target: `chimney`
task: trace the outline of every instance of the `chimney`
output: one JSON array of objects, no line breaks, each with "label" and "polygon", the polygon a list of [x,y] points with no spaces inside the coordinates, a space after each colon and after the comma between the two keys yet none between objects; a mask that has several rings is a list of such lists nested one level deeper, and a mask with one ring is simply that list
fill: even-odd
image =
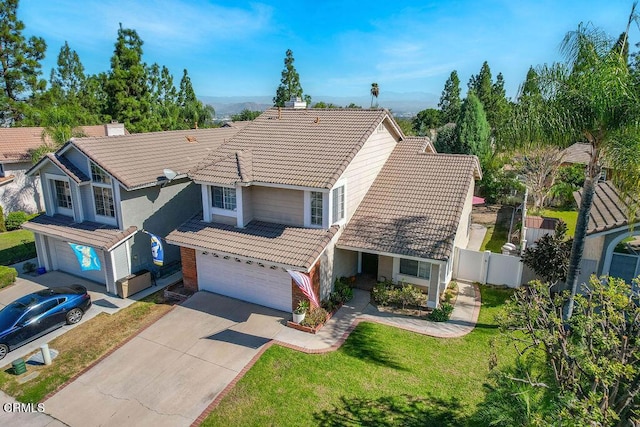
[{"label": "chimney", "polygon": [[124,124],[113,121],[112,122],[105,125],[106,131],[106,136],[121,136],[125,135],[125,131]]},{"label": "chimney", "polygon": [[303,100],[299,97],[295,96],[291,96],[290,101],[286,101],[285,103],[285,107],[287,108],[300,109],[305,109],[307,106],[306,102],[302,101]]}]

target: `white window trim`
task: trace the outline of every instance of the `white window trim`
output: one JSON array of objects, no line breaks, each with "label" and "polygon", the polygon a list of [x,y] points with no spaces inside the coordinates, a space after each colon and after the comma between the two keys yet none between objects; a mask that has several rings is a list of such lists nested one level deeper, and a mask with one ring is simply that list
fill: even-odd
[{"label": "white window trim", "polygon": [[[60,175],[45,173],[44,177],[47,183],[47,192],[49,196],[50,200],[50,204],[51,210],[50,215],[58,214],[73,217],[75,221],[75,214],[74,209],[75,201],[73,195],[73,191],[69,177],[64,175]],[[54,181],[63,181],[68,183],[71,197],[71,208],[65,208],[57,205],[57,196]]]},{"label": "white window trim", "polygon": [[[316,190],[305,190],[304,192],[303,201],[304,205],[303,209],[304,215],[304,227],[309,228],[328,228],[328,194],[329,194],[326,190],[318,189]],[[322,209],[323,209],[322,216],[322,224],[312,224],[311,219],[311,193],[313,192],[322,193],[323,198]]]},{"label": "white window trim", "polygon": [[405,257],[394,256],[393,258],[392,275],[393,281],[397,283],[404,282],[425,287],[429,287],[433,278],[433,273],[434,263],[427,260],[419,259],[414,259],[411,257],[407,257],[407,259],[415,260],[421,262],[425,262],[431,264],[430,269],[430,279],[425,279],[400,273],[400,259]]},{"label": "white window trim", "polygon": [[[207,185],[209,194],[208,199],[210,211],[211,215],[217,215],[237,218],[238,207],[241,205],[238,202],[237,195],[238,195],[236,191],[236,210],[223,209],[219,208],[213,206],[213,194],[212,196],[213,187],[219,187],[224,188],[235,189],[235,186],[225,185]],[[211,222],[211,216],[209,222]]]},{"label": "white window trim", "polygon": [[[347,183],[346,179],[341,179],[333,186],[329,194],[328,210],[330,217],[330,224],[344,225],[348,216],[347,208],[348,206],[348,190]],[[334,190],[344,185],[344,211],[343,218],[339,220],[335,220],[333,216],[333,200]]]},{"label": "white window trim", "polygon": [[[94,217],[96,220],[96,222],[99,222],[117,226],[117,216],[118,214],[116,204],[116,198],[115,193],[113,189],[110,185],[94,184],[92,183],[91,193],[91,197]],[[114,207],[114,216],[109,216],[98,214],[97,209],[94,191],[92,187],[107,188],[111,189],[112,196]]]}]

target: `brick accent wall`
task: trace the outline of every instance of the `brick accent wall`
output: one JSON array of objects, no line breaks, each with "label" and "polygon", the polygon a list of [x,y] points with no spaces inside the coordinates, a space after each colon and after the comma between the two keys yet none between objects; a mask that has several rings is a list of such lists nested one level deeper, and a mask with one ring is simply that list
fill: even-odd
[{"label": "brick accent wall", "polygon": [[198,284],[196,262],[196,257],[195,250],[190,248],[180,247],[180,251],[182,264],[183,281],[184,287],[196,291],[198,290]]},{"label": "brick accent wall", "polygon": [[[317,297],[320,298],[320,258],[312,268],[309,274],[311,279],[312,287]],[[300,301],[308,299],[292,279],[291,281],[292,291],[292,311],[295,309]]]}]

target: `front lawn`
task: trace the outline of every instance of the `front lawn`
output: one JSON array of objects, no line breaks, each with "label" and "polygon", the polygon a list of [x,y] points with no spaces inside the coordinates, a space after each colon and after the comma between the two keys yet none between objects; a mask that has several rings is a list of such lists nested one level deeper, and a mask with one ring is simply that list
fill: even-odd
[{"label": "front lawn", "polygon": [[[0,389],[22,402],[29,403],[36,403],[109,351],[137,333],[141,329],[158,319],[169,311],[172,305],[162,304],[162,290],[147,297],[112,315],[102,313],[49,342],[50,348],[60,351],[58,357],[53,360],[53,364],[49,366],[36,366],[28,365],[27,373],[39,372],[38,377],[23,384],[19,384],[10,370],[0,371]],[[11,360],[11,352],[6,357],[2,362],[7,362]]]},{"label": "front lawn", "polygon": [[552,208],[547,208],[549,209],[544,209],[540,212],[540,216],[546,217],[557,218],[562,219],[567,225],[567,238],[571,238],[574,237],[575,232],[578,213],[577,211],[569,210],[564,210]]},{"label": "front lawn", "polygon": [[[477,327],[469,334],[461,338],[439,339],[373,323],[362,323],[355,329],[341,348],[328,354],[310,355],[275,345],[269,348],[204,422],[203,426],[259,425],[474,425],[471,417],[479,403],[486,397],[483,385],[488,379],[489,341],[500,334],[493,318],[512,292],[508,290],[482,287],[482,307]],[[515,358],[514,350],[498,339],[496,347],[500,364],[509,363]]]},{"label": "front lawn", "polygon": [[9,265],[36,257],[36,252],[34,240],[34,234],[28,230],[15,230],[7,232],[0,233],[0,265]]}]

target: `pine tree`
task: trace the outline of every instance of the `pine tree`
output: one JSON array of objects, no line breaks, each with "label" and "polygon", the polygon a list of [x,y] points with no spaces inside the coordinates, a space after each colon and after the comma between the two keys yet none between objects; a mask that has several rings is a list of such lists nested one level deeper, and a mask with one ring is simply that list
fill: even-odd
[{"label": "pine tree", "polygon": [[23,22],[17,19],[18,0],[5,0],[0,3],[0,125],[11,125],[22,120],[29,105],[33,98],[46,87],[46,81],[40,79],[41,69],[41,62],[45,58],[46,44],[43,38],[33,36],[26,40],[22,33],[25,27]]},{"label": "pine tree", "polygon": [[209,127],[213,125],[213,120],[215,113],[212,106],[206,105],[197,99],[196,95],[186,69],[184,68],[177,99],[180,109],[179,122],[178,126],[182,128],[187,129],[198,126],[201,127]]},{"label": "pine tree", "polygon": [[460,81],[456,70],[451,72],[451,73],[445,84],[438,106],[441,112],[441,119],[442,123],[456,123],[459,117],[461,104],[460,93]]},{"label": "pine tree", "polygon": [[[284,68],[281,75],[281,83],[277,89],[276,96],[273,98],[274,106],[279,107],[284,107],[286,102],[290,100],[292,96],[303,98],[303,90],[300,83],[300,77],[294,65],[294,61],[293,52],[289,49],[287,49],[284,61]],[[310,96],[308,100],[308,105],[310,105]]]},{"label": "pine tree", "polygon": [[490,129],[482,104],[473,91],[471,91],[465,100],[462,105],[460,119],[456,129],[457,139],[461,145],[461,153],[466,154],[473,154],[479,157],[482,162],[490,156],[491,152],[489,143]]},{"label": "pine tree", "polygon": [[469,81],[468,86],[469,91],[473,91],[482,104],[485,111],[490,108],[493,102],[493,87],[491,71],[487,61],[485,61],[482,66],[479,74],[472,76]]}]

